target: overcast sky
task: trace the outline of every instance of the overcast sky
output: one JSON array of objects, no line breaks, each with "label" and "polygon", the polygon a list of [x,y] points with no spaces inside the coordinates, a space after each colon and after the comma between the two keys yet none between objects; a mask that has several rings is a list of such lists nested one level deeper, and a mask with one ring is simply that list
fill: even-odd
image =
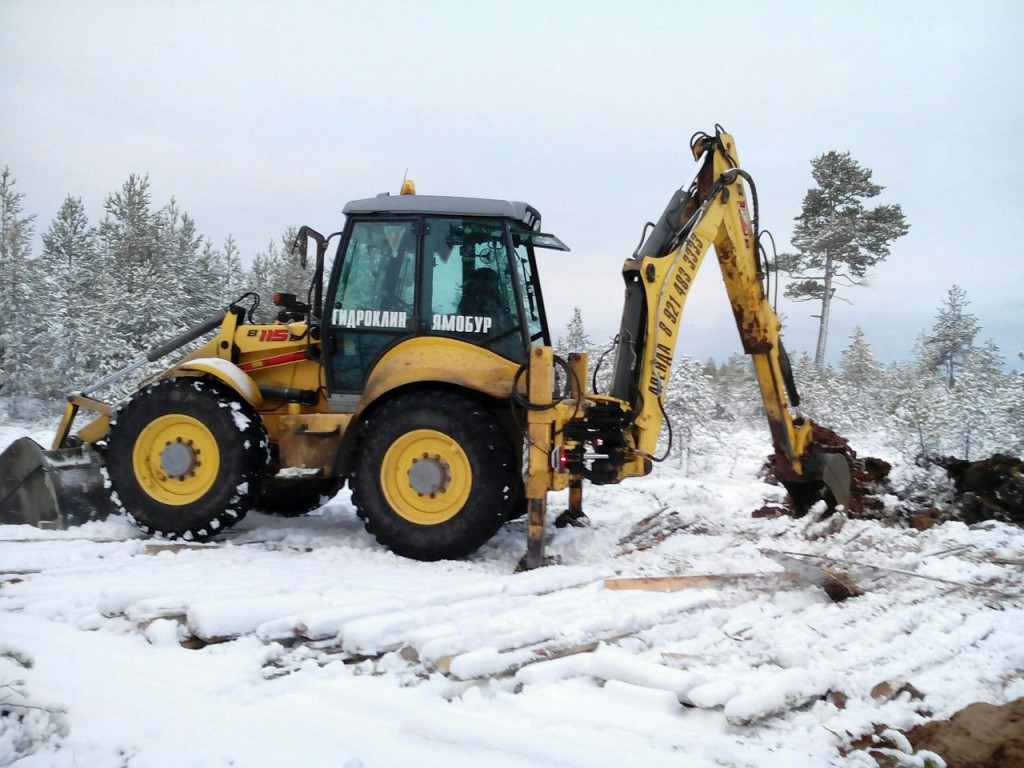
[{"label": "overcast sky", "polygon": [[[553,335],[561,335],[575,305],[595,342],[616,332],[622,299],[621,264],[637,245],[643,223],[658,216],[671,192],[691,177],[690,135],[720,123],[736,137],[743,166],[756,180],[763,224],[785,251],[805,193],[812,185],[810,159],[828,150],[849,151],[886,189],[876,202],[901,204],[912,229],[870,275],[870,287],[841,292],[852,304],[834,303],[828,357],[834,363],[856,325],[882,360],[908,359],[917,335],[930,329],[951,285],[963,286],[983,331],[1019,369],[1024,327],[1024,247],[1021,243],[1024,159],[1024,2],[959,2],[686,2],[530,2],[366,2],[0,0],[0,167],[8,165],[42,233],[68,194],[82,198],[92,223],[102,218],[104,200],[133,173],[149,174],[155,208],[174,198],[216,245],[232,234],[248,260],[291,225],[309,224],[325,232],[341,228],[344,202],[398,189],[407,168],[421,193],[524,199],[542,211],[545,229],[559,235],[573,251],[546,255],[541,266]],[[679,352],[720,361],[740,348],[714,257],[706,262],[685,310]],[[811,304],[783,304],[788,348],[813,353],[817,329]]]}]

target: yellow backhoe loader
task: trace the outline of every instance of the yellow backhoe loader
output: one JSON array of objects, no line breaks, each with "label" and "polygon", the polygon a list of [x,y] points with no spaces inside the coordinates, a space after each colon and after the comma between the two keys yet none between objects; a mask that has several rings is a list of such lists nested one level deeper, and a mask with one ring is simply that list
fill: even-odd
[{"label": "yellow backhoe loader", "polygon": [[[279,317],[271,325],[252,322],[252,298],[234,302],[224,314],[156,348],[121,372],[70,396],[51,451],[22,438],[0,458],[0,521],[62,526],[102,515],[110,508],[123,509],[147,532],[196,540],[213,538],[255,508],[303,514],[347,480],[366,529],[393,552],[423,560],[462,557],[482,545],[510,518],[527,513],[527,568],[543,563],[547,492],[569,488],[569,513],[582,514],[582,480],[604,485],[650,473],[665,416],[664,403],[685,300],[708,249],[714,246],[744,349],[752,356],[778,460],[775,472],[790,489],[845,504],[849,493],[849,469],[844,456],[826,453],[812,441],[812,424],[790,412],[799,402],[780,337],[780,323],[765,294],[754,189],[731,136],[718,127],[713,135],[699,133],[690,144],[699,167],[693,180],[679,189],[623,268],[625,300],[610,392],[588,392],[585,354],[559,360],[552,352],[536,258],[537,249],[569,250],[557,237],[543,232],[539,212],[523,202],[419,195],[406,184],[399,196],[383,195],[346,204],[344,229],[326,237],[308,227],[301,227],[295,246],[315,261],[308,300],[278,295]],[[211,332],[212,339],[146,381],[124,402],[109,405],[92,394]],[[338,242],[330,274],[324,274],[329,243]],[[82,409],[96,415],[75,431],[74,422]]]}]

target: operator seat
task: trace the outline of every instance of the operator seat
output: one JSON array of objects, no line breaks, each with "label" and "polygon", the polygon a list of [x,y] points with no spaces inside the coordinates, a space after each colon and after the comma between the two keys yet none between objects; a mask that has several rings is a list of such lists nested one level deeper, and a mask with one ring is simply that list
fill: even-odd
[{"label": "operator seat", "polygon": [[463,286],[463,294],[459,306],[459,315],[478,316],[490,317],[496,322],[505,313],[498,285],[498,274],[492,269],[484,267],[475,270],[468,275]]}]

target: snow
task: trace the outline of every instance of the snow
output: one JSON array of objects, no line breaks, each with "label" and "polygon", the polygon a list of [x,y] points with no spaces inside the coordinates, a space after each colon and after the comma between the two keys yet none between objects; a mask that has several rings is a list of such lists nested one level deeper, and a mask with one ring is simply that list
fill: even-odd
[{"label": "snow", "polygon": [[[210,544],[147,539],[121,515],[64,531],[0,525],[0,709],[14,713],[0,719],[0,763],[26,768],[298,765],[355,768],[401,766],[764,766],[874,765],[870,757],[850,744],[878,727],[904,729],[979,701],[1001,703],[1024,695],[1024,531],[1000,524],[947,524],[922,532],[862,520],[754,519],[750,513],[782,492],[755,479],[768,442],[761,432],[736,430],[716,455],[692,459],[690,477],[662,465],[649,478],[584,491],[589,528],[549,528],[549,567],[514,573],[525,548],[525,520],[513,521],[475,555],[463,561],[418,563],[388,553],[362,530],[346,490],[305,518],[275,518],[254,513]],[[864,594],[836,603],[815,585],[778,578],[779,566],[762,549],[839,560]],[[674,592],[606,589],[604,578],[703,574],[760,574]],[[0,448],[26,433],[46,445],[50,429],[1,425]],[[567,494],[551,494],[549,522],[566,507]],[[860,452],[886,457],[883,446],[853,441]],[[904,763],[925,765],[923,752]]]}]

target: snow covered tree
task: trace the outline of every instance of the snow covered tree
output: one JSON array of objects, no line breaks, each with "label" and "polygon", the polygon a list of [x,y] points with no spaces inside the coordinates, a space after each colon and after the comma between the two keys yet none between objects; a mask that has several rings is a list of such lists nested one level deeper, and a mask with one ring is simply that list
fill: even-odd
[{"label": "snow covered tree", "polygon": [[871,351],[862,331],[858,326],[850,336],[850,344],[841,352],[838,373],[833,378],[830,394],[837,402],[843,404],[842,411],[846,417],[843,424],[835,427],[859,429],[868,427],[880,417],[883,410],[882,397],[884,367]]},{"label": "snow covered tree", "polygon": [[1024,372],[1014,372],[1007,377],[1002,394],[1005,404],[1006,422],[1004,426],[1004,432],[1007,438],[1007,450],[1012,454],[1018,456],[1024,456]]},{"label": "snow covered tree", "polygon": [[37,296],[34,291],[39,264],[31,255],[31,243],[34,232],[34,216],[23,216],[22,202],[23,194],[14,191],[16,180],[12,177],[8,168],[4,167],[0,174],[0,389],[6,395],[30,393],[30,384],[27,379],[33,368],[38,352],[31,343],[38,319],[35,315]]},{"label": "snow covered tree", "polygon": [[60,396],[81,383],[95,363],[89,356],[90,341],[94,333],[88,309],[94,301],[91,295],[82,296],[82,286],[90,284],[98,269],[94,230],[89,224],[81,199],[68,195],[42,238],[44,261],[46,265],[47,304],[50,370],[42,396]]},{"label": "snow covered tree", "polygon": [[1005,360],[992,340],[979,347],[971,347],[960,368],[960,373],[951,392],[953,412],[952,451],[967,461],[1002,450],[1010,450],[1019,432],[1013,429],[1020,424],[1012,424],[1011,415],[1013,405],[1009,398],[1008,377],[1001,371]]},{"label": "snow covered tree", "polygon": [[956,377],[951,383],[946,369],[935,362],[934,349],[928,346],[929,336],[923,336],[917,344],[915,363],[899,365],[891,380],[890,390],[892,418],[887,425],[894,444],[910,457],[953,456],[970,461],[996,452],[1018,453],[1024,443],[1024,382],[1017,374],[1003,373],[1004,358],[992,340],[980,346],[970,346],[959,358]]},{"label": "snow covered tree", "polygon": [[949,387],[954,385],[957,371],[970,355],[975,338],[980,329],[980,324],[976,317],[966,311],[968,303],[965,290],[954,284],[950,289],[938,315],[931,334],[924,337],[924,361],[927,367],[941,370]]},{"label": "snow covered tree", "polygon": [[596,393],[605,394],[609,393],[612,387],[614,369],[615,337],[609,337],[604,345],[595,345],[589,350],[588,371],[590,378],[588,388]]},{"label": "snow covered tree", "polygon": [[[716,400],[712,381],[701,363],[684,355],[674,367],[669,385],[665,411],[671,423],[672,455],[677,457],[680,466],[687,475],[690,471],[693,456],[717,436],[715,422]],[[668,430],[662,429],[662,439],[667,440]]]},{"label": "snow covered tree", "polygon": [[751,358],[745,354],[734,353],[724,362],[718,366],[712,379],[712,384],[714,401],[713,414],[716,419],[730,421],[752,421],[763,414],[763,407],[758,392],[758,388]]},{"label": "snow covered tree", "polygon": [[[166,271],[168,280],[163,287],[168,299],[177,300],[179,320],[174,324],[189,328],[207,316],[203,309],[208,303],[206,296],[211,289],[197,269],[200,248],[204,239],[197,233],[195,221],[186,213],[181,210],[176,200],[172,197],[169,203],[157,212],[154,217],[155,258]],[[171,335],[177,328],[165,328],[164,335]]]},{"label": "snow covered tree", "polygon": [[102,253],[103,267],[97,307],[107,317],[102,349],[95,351],[103,361],[99,372],[105,374],[122,367],[138,357],[150,341],[170,336],[176,329],[177,323],[168,321],[179,308],[180,286],[178,278],[161,257],[159,230],[160,221],[150,208],[149,178],[132,174],[119,191],[108,196],[105,202],[106,213],[98,228],[98,245]]},{"label": "snow covered tree", "polygon": [[567,357],[569,353],[576,352],[590,353],[593,345],[585,329],[580,308],[574,307],[572,317],[566,326],[566,335],[558,338],[554,346],[555,353],[563,357]]},{"label": "snow covered tree", "polygon": [[882,371],[882,366],[879,360],[874,356],[864,338],[864,333],[860,327],[856,327],[850,337],[850,345],[841,352],[839,363],[839,368],[845,382],[854,387],[866,388],[878,386]]},{"label": "snow covered tree", "polygon": [[[553,346],[556,355],[568,361],[570,353],[583,353],[588,355],[588,361],[587,382],[580,382],[588,389],[592,388],[592,377],[602,351],[594,345],[585,329],[580,308],[574,307],[572,317],[566,325],[566,335],[558,337]],[[610,356],[606,360],[606,364],[601,372],[603,381],[598,384],[599,387],[610,387],[611,379],[611,364]],[[556,384],[562,386],[560,379]],[[560,376],[560,372],[556,370],[556,375]],[[601,389],[605,393],[608,389]]]},{"label": "snow covered tree", "polygon": [[831,305],[839,288],[865,285],[867,270],[889,257],[891,243],[908,232],[900,205],[882,205],[869,209],[865,209],[864,200],[878,196],[884,188],[871,181],[872,171],[862,167],[847,153],[831,151],[812,159],[812,176],[817,185],[805,194],[801,214],[797,217],[792,242],[796,252],[779,254],[779,269],[795,278],[785,288],[785,296],[796,301],[812,301],[820,304],[819,329],[814,361],[817,370],[823,371]]},{"label": "snow covered tree", "polygon": [[919,460],[926,460],[944,453],[948,445],[945,437],[955,427],[950,394],[939,376],[929,371],[922,371],[920,361],[895,365],[889,375],[890,416],[885,425],[890,442],[908,458]]},{"label": "snow covered tree", "polygon": [[806,352],[802,352],[792,363],[793,374],[800,398],[799,411],[816,422],[842,431],[850,426],[851,420],[841,396],[837,394],[836,373],[829,367],[819,369]]},{"label": "snow covered tree", "polygon": [[223,293],[225,303],[236,300],[246,289],[246,279],[239,248],[233,237],[229,235],[225,240],[222,249],[222,261],[225,272],[225,283]]},{"label": "snow covered tree", "polygon": [[260,310],[256,314],[257,319],[268,322],[277,314],[270,300],[274,292],[294,293],[302,302],[306,300],[312,279],[311,264],[303,269],[298,255],[293,255],[291,249],[297,230],[289,227],[280,238],[280,246],[272,240],[268,244],[266,250],[257,253],[250,271],[247,290],[259,293],[261,300]]}]

